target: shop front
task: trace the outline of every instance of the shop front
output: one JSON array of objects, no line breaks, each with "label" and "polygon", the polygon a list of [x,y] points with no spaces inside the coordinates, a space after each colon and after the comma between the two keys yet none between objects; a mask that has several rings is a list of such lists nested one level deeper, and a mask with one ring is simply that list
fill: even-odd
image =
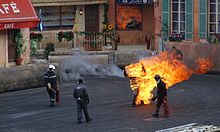
[{"label": "shop front", "polygon": [[[119,34],[120,38],[120,42],[117,44],[122,45],[130,44],[135,45],[145,44],[150,40],[154,39],[154,31],[155,23],[154,25],[155,20],[154,15],[154,7],[153,0],[110,0],[109,3],[109,15],[108,13],[109,18],[109,22],[114,24],[116,33]],[[149,48],[153,48],[152,46],[148,47]]]},{"label": "shop front", "polygon": [[23,62],[22,64],[31,62],[30,61],[30,54],[29,33],[29,28],[36,27],[39,21],[30,0],[3,0],[5,1],[0,1],[0,45],[0,67],[7,67],[13,65],[15,65],[15,63],[18,58],[18,57],[23,58]]},{"label": "shop front", "polygon": [[[77,31],[86,32],[98,32],[102,31],[102,24],[104,20],[104,6],[107,2],[107,0],[55,0],[51,1],[45,0],[32,0],[33,5],[37,13],[41,12],[43,27],[44,25],[44,30],[40,32],[39,33],[38,29],[32,30],[33,32],[42,34],[43,38],[41,44],[38,48],[40,49],[44,49],[48,43],[53,43],[56,48],[75,48],[74,45],[75,41],[66,41],[65,39],[59,40],[58,38],[58,34],[62,32],[62,33],[71,32],[76,29],[73,29],[74,26],[77,27]],[[71,40],[75,40],[72,37]]]}]

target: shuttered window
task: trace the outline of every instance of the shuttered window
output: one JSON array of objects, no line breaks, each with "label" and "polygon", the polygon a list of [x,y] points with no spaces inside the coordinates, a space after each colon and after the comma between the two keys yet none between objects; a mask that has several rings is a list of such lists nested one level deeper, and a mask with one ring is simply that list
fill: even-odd
[{"label": "shuttered window", "polygon": [[40,9],[41,9],[43,21],[44,28],[47,30],[52,29],[58,30],[61,29],[71,29],[73,28],[75,12],[75,7],[73,6],[46,6],[44,7],[35,7],[36,13],[38,14]]},{"label": "shuttered window", "polygon": [[199,0],[199,37],[202,38],[207,38],[207,1],[209,0]]},{"label": "shuttered window", "polygon": [[185,5],[186,4],[185,9],[186,13],[185,22],[186,22],[185,25],[186,29],[185,27],[186,31],[185,29],[186,33],[185,34],[185,39],[192,40],[193,38],[193,0],[186,0],[186,1]]},{"label": "shuttered window", "polygon": [[164,32],[168,31],[169,33],[170,29],[170,0],[162,0],[162,29],[164,34],[163,35],[164,37],[168,37],[168,34],[164,33]]}]

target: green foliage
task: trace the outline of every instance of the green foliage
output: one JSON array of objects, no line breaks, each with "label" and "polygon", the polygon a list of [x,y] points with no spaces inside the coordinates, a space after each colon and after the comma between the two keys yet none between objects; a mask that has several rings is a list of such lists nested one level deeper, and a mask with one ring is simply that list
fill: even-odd
[{"label": "green foliage", "polygon": [[23,34],[19,32],[18,32],[15,37],[16,49],[16,54],[18,58],[22,56],[21,55],[26,51],[26,46],[24,44],[25,42],[23,38]]},{"label": "green foliage", "polygon": [[209,36],[207,40],[210,44],[218,44],[220,40],[220,36],[216,35],[211,35],[213,36]]},{"label": "green foliage", "polygon": [[38,40],[34,39],[30,39],[30,43],[31,51],[31,55],[34,55],[35,54],[37,50]]},{"label": "green foliage", "polygon": [[66,32],[60,31],[59,33],[58,31],[57,37],[59,42],[61,42],[64,37],[67,41],[69,41],[73,40],[74,36],[74,35],[72,31],[68,31]]},{"label": "green foliage", "polygon": [[55,51],[54,44],[55,43],[50,42],[45,45],[47,45],[44,51],[44,53],[46,57],[47,61],[49,58],[48,59],[49,56],[51,51]]},{"label": "green foliage", "polygon": [[36,33],[32,32],[31,34],[30,32],[30,41],[31,55],[34,55],[36,53],[38,44],[42,41],[43,37],[44,36],[40,33]]},{"label": "green foliage", "polygon": [[36,33],[32,32],[31,34],[30,32],[30,38],[31,40],[35,39],[36,40],[40,43],[42,41],[43,37],[44,36],[40,33]]}]

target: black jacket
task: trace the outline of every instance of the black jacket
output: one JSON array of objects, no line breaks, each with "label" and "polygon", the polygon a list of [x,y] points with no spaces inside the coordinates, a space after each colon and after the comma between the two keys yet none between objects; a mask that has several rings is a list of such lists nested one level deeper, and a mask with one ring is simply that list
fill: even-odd
[{"label": "black jacket", "polygon": [[79,98],[85,100],[89,100],[89,98],[87,93],[86,86],[83,84],[79,83],[75,85],[73,93],[74,98],[77,99]]},{"label": "black jacket", "polygon": [[160,81],[157,85],[157,99],[165,99],[163,98],[167,96],[167,92],[166,85],[161,79]]}]

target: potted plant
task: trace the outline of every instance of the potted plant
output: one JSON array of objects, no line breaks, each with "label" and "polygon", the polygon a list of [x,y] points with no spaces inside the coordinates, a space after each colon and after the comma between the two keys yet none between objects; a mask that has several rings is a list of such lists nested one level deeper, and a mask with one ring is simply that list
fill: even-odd
[{"label": "potted plant", "polygon": [[43,38],[43,35],[40,33],[36,33],[32,32],[31,34],[30,32],[30,41],[31,55],[34,55],[36,53],[38,45],[39,45],[39,42],[40,44]]},{"label": "potted plant", "polygon": [[23,34],[21,33],[17,33],[15,37],[16,49],[16,53],[17,57],[16,62],[17,65],[21,65],[23,61],[23,59],[22,55],[26,50],[26,46],[23,44],[25,43],[23,38]]},{"label": "potted plant", "polygon": [[44,49],[44,53],[47,60],[49,60],[49,56],[51,52],[51,51],[55,51],[54,44],[55,43],[49,42],[46,44],[46,48]]},{"label": "potted plant", "polygon": [[57,33],[57,37],[59,42],[63,42],[62,41],[64,37],[67,41],[72,41],[74,37],[74,35],[72,31],[67,31],[65,32],[61,31]]}]

